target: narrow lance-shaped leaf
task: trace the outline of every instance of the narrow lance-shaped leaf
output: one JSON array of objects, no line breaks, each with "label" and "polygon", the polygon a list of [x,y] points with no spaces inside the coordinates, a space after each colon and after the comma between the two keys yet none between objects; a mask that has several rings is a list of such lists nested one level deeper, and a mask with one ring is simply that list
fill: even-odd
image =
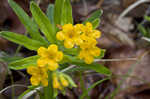
[{"label": "narrow lance-shaped leaf", "polygon": [[93,29],[95,29],[99,26],[100,22],[100,20],[101,19],[97,18],[93,21],[92,20]]},{"label": "narrow lance-shaped leaf", "polygon": [[67,62],[68,61],[72,64],[76,65],[77,66],[86,67],[84,68],[90,69],[102,74],[110,76],[111,75],[111,71],[104,66],[100,64],[97,63],[87,64],[83,61],[71,56],[65,55],[64,54],[64,59],[66,60],[63,60]]},{"label": "narrow lance-shaped leaf", "polygon": [[64,3],[62,10],[61,21],[61,25],[68,24],[68,23],[73,24],[72,11],[72,7],[70,1],[71,0],[65,0]]},{"label": "narrow lance-shaped leaf", "polygon": [[2,31],[1,33],[0,31],[0,36],[2,36],[4,38],[13,42],[24,46],[30,50],[36,50],[41,46],[46,46],[47,48],[47,45],[42,43],[39,41],[31,39],[23,35],[11,32],[6,31]]},{"label": "narrow lance-shaped leaf", "polygon": [[92,22],[96,19],[101,17],[100,16],[102,15],[102,10],[98,10],[94,12],[93,11],[92,15],[83,22],[85,24],[87,22]]},{"label": "narrow lance-shaped leaf", "polygon": [[78,66],[82,66],[83,67],[88,68],[97,72],[101,74],[107,75],[110,76],[111,75],[111,71],[102,65],[97,63],[88,64],[76,62],[71,62],[74,64]]},{"label": "narrow lance-shaped leaf", "polygon": [[150,16],[144,16],[144,19],[150,22]]},{"label": "narrow lance-shaped leaf", "polygon": [[38,40],[42,42],[47,44],[46,40],[41,36],[39,30],[38,32],[38,27],[37,26],[30,18],[24,10],[17,4],[12,0],[8,0],[8,2],[11,7],[16,14],[19,18],[22,24],[24,24],[25,27],[30,35],[33,39]]},{"label": "narrow lance-shaped leaf", "polygon": [[63,8],[62,10],[64,4],[64,0],[55,0],[54,13],[54,19],[55,25],[59,24],[60,26],[61,22],[61,18],[62,12]]},{"label": "narrow lance-shaped leaf", "polygon": [[30,7],[31,12],[33,17],[34,17],[35,21],[38,25],[40,29],[48,40],[49,41],[52,43],[55,43],[56,42],[55,31],[55,30],[50,22],[48,18],[41,10],[34,2],[31,2]]},{"label": "narrow lance-shaped leaf", "polygon": [[53,25],[54,23],[54,5],[53,4],[49,4],[48,8],[47,9],[47,14],[48,18]]},{"label": "narrow lance-shaped leaf", "polygon": [[9,64],[8,63],[9,68],[16,70],[26,69],[27,67],[31,66],[35,66],[36,64],[36,62],[39,57],[40,56],[33,56],[29,57],[22,59],[14,61]]},{"label": "narrow lance-shaped leaf", "polygon": [[138,26],[139,31],[143,34],[142,35],[146,37],[147,35],[148,34],[149,34],[146,29],[147,28],[144,28],[141,24],[139,25]]},{"label": "narrow lance-shaped leaf", "polygon": [[77,87],[77,86],[70,76],[69,76],[65,74],[63,74],[66,79],[67,79],[71,86],[70,85],[71,89],[73,87]]}]

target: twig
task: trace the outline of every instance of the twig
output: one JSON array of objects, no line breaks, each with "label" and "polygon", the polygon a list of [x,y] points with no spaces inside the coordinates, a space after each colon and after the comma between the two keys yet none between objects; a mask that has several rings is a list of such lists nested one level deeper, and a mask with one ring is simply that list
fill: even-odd
[{"label": "twig", "polygon": [[123,59],[96,59],[93,61],[98,62],[103,61],[101,62],[110,61],[136,61],[138,59],[136,58],[127,58]]},{"label": "twig", "polygon": [[16,85],[12,85],[5,88],[0,91],[0,95],[1,94],[8,89],[14,87],[23,87],[27,88],[28,87],[24,85],[14,84]]},{"label": "twig", "polygon": [[150,42],[150,39],[146,37],[144,37],[140,38],[146,41]]},{"label": "twig", "polygon": [[150,2],[149,0],[138,0],[138,1],[131,5],[126,9],[122,12],[118,18],[118,20],[122,19],[126,14],[139,5],[143,3]]},{"label": "twig", "polygon": [[69,70],[77,66],[74,65],[73,65],[69,66],[69,67],[62,70],[61,72],[64,72]]},{"label": "twig", "polygon": [[98,4],[96,5],[98,9],[99,8],[100,8],[104,1],[105,0],[99,0]]},{"label": "twig", "polygon": [[113,93],[109,95],[105,98],[108,99],[109,99],[110,96],[112,98],[110,99],[114,99],[114,97],[119,91],[120,90],[122,89],[120,89],[122,84],[124,83],[127,78],[127,76],[128,75],[130,75],[133,71],[137,64],[139,64],[144,57],[148,54],[150,53],[150,51],[146,51],[148,52],[144,52],[138,59],[135,64],[134,64],[130,67],[128,71],[124,76],[126,76],[126,77],[122,78],[124,79],[122,80],[121,81],[118,85],[116,89],[112,92]]},{"label": "twig", "polygon": [[41,1],[42,0],[37,0],[37,5],[40,5]]},{"label": "twig", "polygon": [[42,88],[43,87],[38,87],[28,93],[21,98],[23,99],[27,99],[35,93],[38,91],[36,90],[41,90]]},{"label": "twig", "polygon": [[83,1],[84,13],[85,17],[88,13],[88,11],[87,2],[85,0],[81,0]]}]

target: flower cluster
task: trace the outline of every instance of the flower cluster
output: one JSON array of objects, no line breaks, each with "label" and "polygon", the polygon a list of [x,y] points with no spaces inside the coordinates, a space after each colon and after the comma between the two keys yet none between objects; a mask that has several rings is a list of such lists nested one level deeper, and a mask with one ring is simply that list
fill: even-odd
[{"label": "flower cluster", "polygon": [[[71,25],[73,24],[66,24],[63,26],[62,27],[62,31],[59,31],[56,36],[58,40],[64,41],[64,45],[66,48],[70,48],[77,47],[80,49],[78,57],[81,59],[82,59],[88,64],[92,63],[94,59],[94,57],[96,57],[100,55],[100,48],[96,47],[97,43],[96,39],[100,37],[101,36],[101,32],[97,30],[94,30],[92,24],[88,22],[85,25],[81,24]],[[33,76],[30,78],[31,84],[36,86],[40,84],[44,86],[47,86],[48,84],[48,71],[50,71],[52,72],[52,76],[53,88],[61,90],[65,87],[69,86],[70,84],[69,80],[68,82],[68,77],[64,76],[64,74],[62,73],[58,73],[59,62],[62,61],[64,54],[63,56],[63,52],[58,50],[58,46],[54,44],[50,44],[48,48],[42,47],[40,47],[37,51],[39,57],[40,55],[40,57],[37,61],[37,66],[30,66],[26,71]],[[75,84],[71,85],[74,86]]]},{"label": "flower cluster", "polygon": [[29,68],[28,66],[27,72],[33,76],[30,78],[30,80],[32,85],[36,86],[40,84],[40,82],[43,86],[47,86],[48,84],[48,78],[47,69],[43,67],[35,66],[30,66]]},{"label": "flower cluster", "polygon": [[60,62],[63,58],[63,53],[60,51],[58,51],[58,46],[54,44],[51,44],[48,48],[47,50],[45,47],[40,47],[37,52],[38,52],[38,54],[40,57],[37,62],[38,66],[41,67],[45,67],[46,66],[50,71],[54,71],[59,67],[58,62]]},{"label": "flower cluster", "polygon": [[[40,47],[37,52],[40,57],[37,61],[37,66],[30,66],[27,70],[28,73],[32,75],[32,77],[30,79],[32,85],[36,86],[40,84],[42,84],[44,86],[48,86],[48,70],[53,71],[53,77],[52,75],[53,83],[53,88],[60,89],[64,88],[62,87],[67,87],[69,85],[68,81],[64,78],[65,77],[61,75],[57,76],[56,73],[57,68],[59,67],[58,62],[60,62],[63,58],[63,53],[60,51],[58,51],[58,46],[54,44],[50,45],[48,48],[42,47]],[[59,81],[60,79],[60,83]]]},{"label": "flower cluster", "polygon": [[86,62],[84,63],[91,64],[93,61],[95,56],[96,57],[100,55],[100,47],[99,49],[96,45],[97,43],[96,39],[100,37],[101,36],[101,32],[97,30],[94,30],[92,24],[89,22],[88,21],[85,25],[81,24],[77,24],[73,26],[72,24],[66,24],[63,26],[62,27],[62,31],[59,31],[56,36],[58,40],[64,41],[64,46],[67,48],[72,48],[76,46],[76,47],[79,46],[80,50],[79,54],[79,58],[84,60]]},{"label": "flower cluster", "polygon": [[52,76],[53,82],[53,88],[61,90],[64,88],[62,87],[65,87],[69,86],[69,83],[66,77],[62,74],[61,74],[54,72]]}]

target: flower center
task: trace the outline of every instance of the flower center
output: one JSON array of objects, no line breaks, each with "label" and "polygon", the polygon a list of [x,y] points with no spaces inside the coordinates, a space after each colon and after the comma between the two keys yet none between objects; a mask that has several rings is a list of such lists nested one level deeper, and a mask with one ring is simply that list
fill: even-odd
[{"label": "flower center", "polygon": [[73,38],[74,37],[74,33],[69,33],[68,36],[69,38]]},{"label": "flower center", "polygon": [[49,53],[48,58],[53,60],[55,58],[55,54],[53,53]]}]

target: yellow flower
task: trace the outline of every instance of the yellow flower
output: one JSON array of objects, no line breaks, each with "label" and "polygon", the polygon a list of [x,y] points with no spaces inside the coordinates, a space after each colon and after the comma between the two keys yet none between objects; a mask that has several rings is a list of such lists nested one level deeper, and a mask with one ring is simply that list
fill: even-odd
[{"label": "yellow flower", "polygon": [[89,38],[85,36],[84,38],[83,36],[83,41],[84,39],[83,43],[80,44],[80,46],[81,50],[79,54],[79,58],[84,60],[86,62],[84,63],[91,64],[93,62],[94,58],[95,57],[100,55],[100,48],[96,47],[97,41],[95,39]]},{"label": "yellow flower", "polygon": [[51,45],[47,48],[49,49],[43,48],[45,47],[40,47],[38,50],[38,54],[40,57],[37,62],[37,63],[39,67],[43,67],[47,65],[49,70],[54,71],[59,67],[58,62],[60,62],[63,58],[63,53],[60,51],[58,51],[58,46],[54,44]]},{"label": "yellow flower", "polygon": [[98,30],[93,30],[93,27],[91,23],[89,22],[87,22],[85,26],[83,28],[83,34],[81,34],[95,39],[100,37],[101,36],[101,32]]},{"label": "yellow flower", "polygon": [[69,84],[67,80],[62,76],[64,75],[61,75],[59,76],[61,84],[65,87],[67,87]]},{"label": "yellow flower", "polygon": [[56,73],[53,73],[53,77],[52,75],[53,79],[53,88],[58,89],[60,89],[61,91],[62,88],[58,79]]},{"label": "yellow flower", "polygon": [[67,48],[73,48],[77,41],[78,43],[80,40],[80,32],[76,31],[75,27],[71,24],[66,24],[62,27],[62,31],[61,31],[57,33],[56,38],[59,40],[64,40],[64,46]]},{"label": "yellow flower", "polygon": [[40,84],[40,83],[44,86],[48,86],[48,82],[47,77],[48,79],[47,70],[47,69],[43,67],[33,66],[31,66],[27,68],[27,72],[31,75],[33,76],[30,78],[30,80],[32,85],[36,86]]}]

